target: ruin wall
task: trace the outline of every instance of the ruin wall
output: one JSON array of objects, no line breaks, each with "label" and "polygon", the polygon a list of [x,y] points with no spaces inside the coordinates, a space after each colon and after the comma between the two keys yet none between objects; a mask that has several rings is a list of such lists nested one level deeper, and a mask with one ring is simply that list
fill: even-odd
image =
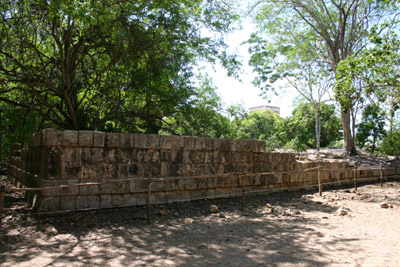
[{"label": "ruin wall", "polygon": [[[182,179],[170,179],[160,182],[151,182],[151,204],[160,204],[200,199],[241,196],[243,189],[247,194],[299,189],[318,185],[317,172],[293,172],[315,167],[319,164],[333,171],[321,173],[322,182],[342,184],[353,182],[353,172],[349,167],[348,162],[336,160],[328,162],[303,162],[296,160],[296,153],[265,153],[265,142],[249,140],[232,140],[160,135],[154,135],[119,133],[109,133],[90,131],[59,131],[51,129],[46,129],[33,135],[27,148],[23,149],[16,144],[12,147],[9,171],[10,178],[16,185],[32,188],[58,188],[53,190],[27,192],[27,197],[34,207],[41,211],[83,210],[140,205],[146,204],[147,182],[142,178],[161,178],[182,177]],[[358,178],[380,176],[379,170],[358,171]],[[88,184],[84,186],[65,187],[61,189],[56,187],[75,184]],[[385,175],[393,175],[394,171],[385,169]],[[200,177],[191,180],[190,177],[207,175],[211,177]],[[267,174],[274,171],[277,174]]]}]

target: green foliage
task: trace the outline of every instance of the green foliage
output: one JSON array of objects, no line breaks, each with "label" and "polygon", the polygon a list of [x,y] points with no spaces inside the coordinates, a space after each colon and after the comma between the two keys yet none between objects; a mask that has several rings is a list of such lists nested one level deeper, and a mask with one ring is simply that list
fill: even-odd
[{"label": "green foliage", "polygon": [[370,104],[364,110],[362,116],[361,123],[357,124],[356,144],[362,147],[367,146],[373,153],[375,150],[377,141],[381,139],[386,133],[385,128],[384,130],[385,124],[385,119],[384,114],[382,110],[378,105]]},{"label": "green foliage", "polygon": [[[105,1],[45,1],[31,0],[17,1],[5,0],[0,2],[0,101],[39,113],[42,119],[61,129],[90,129],[155,133],[161,129],[163,119],[180,111],[188,105],[194,92],[192,81],[193,73],[192,69],[199,58],[214,62],[218,60],[233,74],[238,63],[236,59],[224,52],[225,45],[223,34],[231,30],[231,23],[237,18],[223,2],[198,0],[184,1],[125,1],[121,0]],[[198,28],[204,28],[203,32],[208,32],[210,36],[204,36]],[[26,99],[19,99],[20,95],[26,96]]]},{"label": "green foliage", "polygon": [[229,138],[231,135],[231,125],[229,119],[222,114],[222,101],[215,91],[216,89],[210,77],[206,75],[200,75],[201,84],[195,89],[195,93],[191,97],[188,105],[186,106],[179,112],[170,117],[167,117],[164,121],[162,133],[172,133],[178,135],[221,138]]},{"label": "green foliage", "polygon": [[[381,1],[359,0],[350,1],[304,0],[266,0],[264,1],[256,1],[254,7],[256,17],[261,33],[265,33],[268,40],[263,40],[259,34],[253,35],[250,41],[253,45],[251,53],[253,58],[250,63],[258,74],[255,84],[268,91],[271,87],[270,83],[283,77],[296,76],[304,68],[303,64],[292,65],[291,62],[312,62],[322,69],[334,74],[339,62],[360,53],[365,47],[366,34],[372,23],[385,21],[397,16],[397,10],[396,1]],[[341,115],[344,139],[344,151],[350,155],[356,152],[350,128],[350,113],[357,98],[356,92],[350,91],[341,91],[337,96],[340,102],[342,111]]]},{"label": "green foliage", "polygon": [[[363,50],[359,55],[350,57],[339,64],[336,73],[337,81],[335,87],[336,98],[342,103],[346,103],[351,99],[359,97],[362,93],[368,95],[372,95],[382,102],[389,101],[393,112],[400,108],[400,75],[399,71],[400,55],[400,41],[396,32],[391,30],[387,31],[391,25],[386,23],[380,26],[374,26],[369,33],[369,38],[368,49]],[[358,86],[362,83],[362,87]]]},{"label": "green foliage", "polygon": [[[296,151],[304,151],[308,148],[316,148],[315,123],[315,114],[313,111],[312,104],[308,103],[301,103],[298,107],[293,110],[292,115],[283,121],[283,128],[285,132],[285,141],[286,143],[285,148],[290,148]],[[320,107],[321,127],[321,147],[326,147],[333,142],[338,141],[341,137],[339,130],[341,127],[340,120],[335,113],[335,107],[332,105],[328,105],[322,102]]]},{"label": "green foliage", "polygon": [[243,139],[250,139],[266,141],[266,146],[268,151],[271,151],[277,148],[281,148],[283,144],[280,137],[282,120],[279,115],[269,110],[264,111],[257,111],[251,112],[244,118],[237,123],[236,138]]},{"label": "green foliage", "polygon": [[9,152],[10,144],[17,143],[21,143],[24,147],[29,141],[30,137],[35,131],[38,127],[46,128],[47,125],[40,125],[41,119],[39,114],[34,112],[30,112],[24,109],[4,104],[0,104],[0,124],[2,135],[1,145],[0,158],[5,159],[9,158]]},{"label": "green foliage", "polygon": [[398,124],[393,130],[393,131],[385,136],[380,144],[380,153],[391,155],[400,156],[400,124]]}]

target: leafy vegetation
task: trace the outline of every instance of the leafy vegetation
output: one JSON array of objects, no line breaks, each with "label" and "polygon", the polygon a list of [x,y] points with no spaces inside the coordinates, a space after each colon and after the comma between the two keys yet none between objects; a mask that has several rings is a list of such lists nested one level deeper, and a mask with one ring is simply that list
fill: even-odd
[{"label": "leafy vegetation", "polygon": [[[198,74],[195,70],[200,60],[224,65],[229,75],[237,77],[240,64],[236,56],[226,53],[225,35],[233,30],[233,24],[238,18],[239,11],[231,7],[232,1],[211,0],[132,1],[116,0],[109,1],[5,0],[0,2],[0,154],[6,157],[9,145],[14,142],[26,143],[32,133],[47,127],[66,129],[185,135],[220,138],[256,139],[265,141],[268,149],[289,148],[297,151],[334,145],[343,145],[344,153],[356,154],[354,136],[357,145],[371,150],[394,155],[400,155],[399,125],[396,116],[400,108],[400,45],[397,1],[375,1],[363,0],[345,1],[267,0],[253,2],[252,11],[259,30],[249,36],[250,65],[257,75],[254,81],[266,98],[285,89],[276,85],[283,80],[305,100],[293,110],[291,117],[283,118],[271,111],[247,112],[244,107],[234,105],[225,109],[211,78],[206,74]],[[325,103],[335,96],[336,106]],[[360,110],[362,114],[360,123],[357,115]]]}]

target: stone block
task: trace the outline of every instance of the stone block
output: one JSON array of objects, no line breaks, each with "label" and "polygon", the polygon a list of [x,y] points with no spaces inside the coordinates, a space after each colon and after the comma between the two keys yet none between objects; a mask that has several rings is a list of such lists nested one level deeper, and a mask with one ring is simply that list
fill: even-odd
[{"label": "stone block", "polygon": [[106,148],[103,150],[103,154],[104,162],[108,163],[113,164],[117,163],[118,159],[117,158],[117,153],[118,153],[116,148]]},{"label": "stone block", "polygon": [[170,170],[170,163],[168,162],[161,162],[161,168],[160,172],[161,171],[160,175],[163,177],[169,177],[170,175],[169,168]]},{"label": "stone block", "polygon": [[115,190],[114,188],[114,193],[121,194],[125,194],[129,192],[129,182],[115,182],[114,186]]},{"label": "stone block", "polygon": [[154,181],[152,182],[151,183],[151,191],[158,192],[165,191],[165,182],[163,181]]},{"label": "stone block", "polygon": [[82,176],[82,167],[80,163],[65,163],[65,166],[63,166],[62,175],[63,179],[68,179],[66,180],[73,179],[80,179]]},{"label": "stone block", "polygon": [[152,194],[154,197],[154,202],[151,203],[153,204],[163,204],[167,203],[166,197],[166,193],[164,192],[152,192]]},{"label": "stone block", "polygon": [[136,205],[145,205],[147,204],[146,200],[147,194],[145,193],[137,193],[133,195],[135,196],[134,197],[136,200]]},{"label": "stone block", "polygon": [[196,138],[195,149],[197,150],[204,151],[208,151],[212,150],[212,139],[210,138]]},{"label": "stone block", "polygon": [[[114,164],[110,164],[105,163],[107,164],[103,164],[103,168],[104,172],[103,178],[113,179],[118,178],[119,178],[118,167],[118,165]],[[100,163],[99,166],[101,166]]]},{"label": "stone block", "polygon": [[130,194],[126,194],[124,195],[125,199],[125,206],[133,206],[137,205],[137,202],[135,197],[133,196],[135,195]]},{"label": "stone block", "polygon": [[143,151],[142,158],[142,162],[147,163],[156,163],[160,162],[160,155],[159,151],[155,150],[145,150],[147,151]]},{"label": "stone block", "polygon": [[78,142],[79,146],[84,147],[92,147],[94,143],[93,140],[93,132],[91,131],[79,131],[78,134]]},{"label": "stone block", "polygon": [[231,176],[227,177],[227,186],[230,187],[241,186],[241,179],[243,178],[236,176]]},{"label": "stone block", "polygon": [[147,135],[146,142],[146,148],[149,149],[160,149],[160,137],[159,135],[151,134],[149,135]]},{"label": "stone block", "polygon": [[104,132],[100,132],[96,131],[94,132],[93,133],[93,146],[96,147],[104,147],[105,145],[105,134]]},{"label": "stone block", "polygon": [[68,146],[73,147],[78,146],[78,131],[71,130],[67,130],[63,132],[63,144],[64,146]]},{"label": "stone block", "polygon": [[184,147],[186,151],[194,150],[198,149],[196,147],[196,139],[195,137],[191,137],[185,136],[184,138],[183,136],[184,142]]},{"label": "stone block", "polygon": [[75,198],[76,204],[76,210],[82,210],[89,209],[88,197],[86,196],[78,196]]},{"label": "stone block", "polygon": [[46,148],[46,162],[41,163],[47,167],[46,174],[44,178],[53,180],[60,179],[62,178],[61,173],[62,175],[62,156],[63,150],[59,147],[50,147]]},{"label": "stone block", "polygon": [[190,190],[198,189],[197,188],[197,180],[195,179],[185,179],[185,189]]},{"label": "stone block", "polygon": [[38,147],[43,145],[43,134],[42,132],[38,132],[34,134],[33,145],[34,147]]},{"label": "stone block", "polygon": [[190,191],[186,190],[183,190],[179,191],[179,196],[180,200],[178,201],[190,201]]},{"label": "stone block", "polygon": [[197,200],[202,199],[202,195],[200,191],[198,190],[191,190],[190,193],[190,198],[191,202],[193,200]]},{"label": "stone block", "polygon": [[71,148],[72,147],[67,147],[63,149],[62,160],[65,164],[73,163],[76,164],[81,164],[82,160],[82,149],[77,147]]},{"label": "stone block", "polygon": [[126,203],[128,198],[127,195],[121,194],[113,194],[112,197],[112,206],[115,207],[120,207],[127,206],[127,204]]},{"label": "stone block", "polygon": [[72,211],[76,210],[76,197],[74,196],[62,196],[64,197],[60,197],[60,209],[63,211]]},{"label": "stone block", "polygon": [[97,209],[101,208],[100,201],[100,196],[96,195],[92,196],[94,195],[90,195],[88,196],[87,197],[88,207],[91,209]]},{"label": "stone block", "polygon": [[231,191],[230,193],[230,188],[215,188],[215,198],[226,198],[230,197]]},{"label": "stone block", "polygon": [[89,165],[83,164],[81,170],[81,179],[83,180],[92,179],[90,178],[95,178],[97,177],[97,173],[96,166],[94,165]]},{"label": "stone block", "polygon": [[116,159],[117,163],[130,163],[131,161],[131,156],[132,158],[131,152],[133,152],[129,149],[124,148],[122,149],[116,149],[115,154]]},{"label": "stone block", "polygon": [[46,146],[61,146],[63,141],[63,133],[59,131],[52,129],[45,129],[42,131],[43,145]]},{"label": "stone block", "polygon": [[143,168],[143,176],[146,177],[153,178],[151,177],[156,177],[160,176],[161,172],[161,164],[159,163],[144,163],[142,164]]},{"label": "stone block", "polygon": [[166,191],[165,194],[166,199],[166,203],[170,203],[169,204],[174,202],[175,196],[174,197],[175,193],[174,191]]},{"label": "stone block", "polygon": [[[134,167],[132,165],[128,164],[119,164],[118,167],[118,174],[120,178],[129,178],[137,176],[137,172],[139,170],[134,170]],[[132,168],[132,172],[131,174],[131,170]],[[136,174],[134,174],[135,172]]]},{"label": "stone block", "polygon": [[143,134],[135,134],[134,137],[134,147],[140,149],[145,149],[146,147],[147,139],[147,135]]},{"label": "stone block", "polygon": [[208,167],[208,173],[211,174],[223,174],[224,172],[224,166],[219,164],[215,164],[215,163],[213,164],[209,164]]},{"label": "stone block", "polygon": [[185,187],[180,187],[180,180],[182,179],[178,179],[174,180],[166,181],[164,185],[165,186],[165,190],[168,191],[172,191],[182,189]]},{"label": "stone block", "polygon": [[142,180],[138,180],[136,181],[134,180],[129,182],[129,190],[131,193],[146,192],[147,192],[147,182]]},{"label": "stone block", "polygon": [[[40,187],[44,188],[47,187],[59,187],[62,183],[62,181],[56,181],[46,180],[42,180]],[[60,194],[61,189],[53,189],[51,190],[45,190],[41,191],[41,195],[45,197],[50,197],[59,196]]]},{"label": "stone block", "polygon": [[112,195],[100,195],[100,207],[103,208],[109,208],[113,207],[112,199]]},{"label": "stone block", "polygon": [[197,189],[207,189],[208,187],[208,185],[207,178],[200,178],[195,180],[197,180]]},{"label": "stone block", "polygon": [[121,133],[120,136],[120,144],[122,148],[133,148],[134,146],[134,136],[133,134],[125,133]]},{"label": "stone block", "polygon": [[172,142],[173,138],[170,136],[166,135],[162,135],[158,138],[160,138],[160,149],[165,149],[170,150],[172,147]]},{"label": "stone block", "polygon": [[[79,189],[79,194],[82,195],[96,195],[100,193],[100,188],[98,184],[94,184],[92,185],[80,186]],[[82,183],[97,183],[97,180],[86,180],[82,179],[81,182]]]},{"label": "stone block", "polygon": [[60,201],[59,197],[43,197],[42,199],[41,197],[40,203],[36,204],[37,205],[36,208],[40,211],[44,212],[55,211],[59,211],[61,207]]},{"label": "stone block", "polygon": [[[59,195],[62,196],[75,196],[79,194],[79,186],[70,186],[72,187],[68,187],[61,189]],[[63,181],[63,184],[68,186],[69,185],[75,185],[79,183],[79,180],[65,180],[67,181]]]},{"label": "stone block", "polygon": [[225,151],[231,151],[231,140],[225,139],[212,139],[212,150]]},{"label": "stone block", "polygon": [[105,146],[109,148],[119,148],[120,146],[120,134],[118,133],[106,133],[105,138]]},{"label": "stone block", "polygon": [[218,178],[208,178],[207,181],[207,186],[209,189],[212,188],[218,187]]},{"label": "stone block", "polygon": [[116,191],[114,189],[114,184],[113,182],[109,182],[106,180],[104,180],[102,184],[99,185],[99,188],[100,194],[110,194]]},{"label": "stone block", "polygon": [[172,149],[176,149],[179,150],[184,148],[185,146],[185,137],[179,136],[171,136],[172,142]]}]

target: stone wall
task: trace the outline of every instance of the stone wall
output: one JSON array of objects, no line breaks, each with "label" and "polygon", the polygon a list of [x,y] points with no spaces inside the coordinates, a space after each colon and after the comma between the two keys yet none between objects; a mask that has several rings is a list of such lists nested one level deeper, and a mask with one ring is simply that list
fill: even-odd
[{"label": "stone wall", "polygon": [[[97,132],[87,131],[57,131],[49,128],[32,135],[28,148],[22,150],[17,144],[12,147],[9,171],[10,177],[15,184],[27,187],[39,188],[88,183],[93,184],[59,189],[26,193],[28,200],[32,202],[33,206],[42,211],[79,210],[141,205],[146,203],[147,182],[142,178],[157,178],[182,177],[182,179],[151,183],[151,204],[157,204],[198,199],[241,196],[242,190],[242,181],[246,192],[258,191],[262,193],[274,190],[287,190],[303,188],[317,184],[317,172],[279,173],[272,175],[258,173],[292,171],[300,171],[320,165],[335,170],[323,173],[322,178],[323,183],[336,183],[340,184],[352,182],[353,172],[349,167],[347,162],[297,162],[295,153],[265,153],[265,143],[260,141],[246,140],[233,140],[172,136]],[[358,171],[358,177],[379,177],[379,170]],[[203,175],[212,176],[195,179],[188,178]],[[384,175],[393,174],[388,169]]]}]

